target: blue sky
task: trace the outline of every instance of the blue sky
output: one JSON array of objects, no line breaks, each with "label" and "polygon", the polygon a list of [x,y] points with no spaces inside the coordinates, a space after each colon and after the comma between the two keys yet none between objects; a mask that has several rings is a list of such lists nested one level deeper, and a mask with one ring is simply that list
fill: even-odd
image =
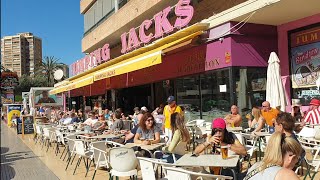
[{"label": "blue sky", "polygon": [[1,0],[1,37],[8,35],[13,35],[20,32],[31,32],[36,36],[42,38],[42,46],[43,50],[42,52],[43,56],[54,56],[60,59],[60,61],[69,65],[78,59],[82,58],[84,55],[81,51],[81,41],[83,34],[83,17],[80,13],[80,0]]}]

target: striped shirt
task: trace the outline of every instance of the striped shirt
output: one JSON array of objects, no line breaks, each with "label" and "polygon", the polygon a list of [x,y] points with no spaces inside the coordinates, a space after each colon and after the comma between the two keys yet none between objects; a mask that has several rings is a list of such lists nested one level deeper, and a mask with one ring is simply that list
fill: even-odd
[{"label": "striped shirt", "polygon": [[314,124],[320,124],[320,107],[318,107],[318,108],[308,112],[306,116],[304,121],[307,123]]}]

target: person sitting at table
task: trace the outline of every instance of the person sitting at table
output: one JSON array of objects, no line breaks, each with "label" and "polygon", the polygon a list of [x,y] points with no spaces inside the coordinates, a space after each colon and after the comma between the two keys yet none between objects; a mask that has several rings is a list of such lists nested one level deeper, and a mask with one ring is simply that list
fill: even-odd
[{"label": "person sitting at table", "polygon": [[73,111],[71,114],[72,121],[71,119],[71,124],[75,123],[79,123],[80,121],[77,116]]},{"label": "person sitting at table", "polygon": [[139,122],[140,122],[142,118],[144,113],[145,113],[144,111],[140,111],[137,117],[137,123],[134,127],[134,128],[129,131],[124,130],[123,133],[124,135],[125,133],[125,143],[134,143],[134,138],[139,127]]},{"label": "person sitting at table", "polygon": [[[209,146],[212,148],[211,152],[215,154],[216,153],[219,146],[227,146],[229,151],[227,152],[231,154],[243,155],[243,156],[247,155],[247,153],[246,149],[239,141],[236,136],[236,135],[231,132],[228,132],[226,128],[226,123],[224,119],[220,118],[217,118],[213,120],[212,125],[212,130],[211,135],[207,136],[207,141],[197,146],[195,150],[194,149],[194,154],[199,154],[205,151]],[[215,174],[219,174],[221,168],[219,167],[209,167],[211,173]],[[224,171],[224,170],[220,173],[224,175],[229,175],[228,172],[230,170]],[[236,169],[237,173],[238,172],[240,170]]]},{"label": "person sitting at table", "polygon": [[67,113],[64,115],[64,119],[63,123],[64,125],[68,125],[71,124],[72,120],[72,119],[69,115],[69,113]]},{"label": "person sitting at table", "polygon": [[212,125],[212,129],[211,133],[212,134],[207,137],[207,141],[197,146],[194,152],[196,154],[202,153],[205,149],[211,145],[216,146],[214,145],[228,146],[229,150],[233,151],[235,154],[242,155],[246,155],[247,153],[246,149],[245,148],[239,141],[236,136],[236,135],[231,132],[228,132],[226,128],[226,123],[224,119],[220,118],[217,118],[213,120]]},{"label": "person sitting at table", "polygon": [[117,130],[119,130],[119,131],[124,129],[124,124],[122,119],[121,118],[121,112],[118,110],[116,110],[112,116],[113,116],[113,122],[111,126],[110,125],[110,130],[106,132],[104,132],[104,134],[108,134],[112,133]]},{"label": "person sitting at table", "polygon": [[106,108],[104,111],[105,120],[109,120],[110,118],[110,114],[109,109]]},{"label": "person sitting at table", "polygon": [[279,113],[279,110],[275,109],[277,108],[272,108],[270,107],[270,103],[268,101],[264,101],[262,104],[262,108],[261,113],[265,120],[266,120],[266,124],[270,127],[271,127],[275,126],[273,124],[275,120],[275,119]]},{"label": "person sitting at table", "polygon": [[66,117],[67,116],[63,113],[65,112],[60,112],[58,116],[59,120],[59,123],[62,124],[63,124],[64,121]]},{"label": "person sitting at table", "polygon": [[88,119],[82,124],[84,125],[93,126],[98,120],[95,115],[95,112],[93,111],[91,112],[89,112],[88,117]]},{"label": "person sitting at table", "polygon": [[80,121],[81,122],[83,122],[83,116],[82,109],[79,109],[77,114],[78,118]]},{"label": "person sitting at table", "polygon": [[248,124],[250,129],[253,133],[256,132],[260,132],[263,128],[265,125],[265,120],[262,115],[261,112],[261,110],[257,107],[253,107],[252,112],[253,120],[249,119],[248,120]]},{"label": "person sitting at table", "polygon": [[314,98],[314,99],[311,100],[309,106],[309,110],[304,119],[302,120],[301,125],[301,126],[305,126],[305,124],[311,124],[320,125],[320,100]]},{"label": "person sitting at table", "polygon": [[291,114],[294,118],[296,123],[297,122],[301,122],[302,118],[303,120],[304,114],[304,113],[301,108],[302,104],[301,105],[300,99],[292,99],[292,107]]},{"label": "person sitting at table", "polygon": [[[177,160],[183,156],[185,154],[186,154],[185,148],[187,144],[190,139],[190,135],[185,125],[184,118],[181,114],[176,112],[176,113],[171,114],[171,119],[170,124],[171,122],[171,128],[174,134],[170,143],[169,146],[164,147],[161,149],[165,152],[169,152],[174,154],[176,159]],[[171,155],[167,158],[167,162],[170,163],[174,163],[173,155]]]},{"label": "person sitting at table", "polygon": [[163,135],[164,133],[164,129],[163,124],[165,117],[163,114],[163,109],[160,104],[160,107],[155,110],[152,114],[154,116],[156,125],[160,130],[160,134]]},{"label": "person sitting at table", "polygon": [[133,109],[134,113],[133,115],[129,115],[129,116],[131,119],[131,121],[132,119],[135,125],[138,124],[138,120],[137,117],[140,111],[139,107],[136,107]]},{"label": "person sitting at table", "polygon": [[267,145],[264,158],[259,162],[255,163],[248,171],[247,175],[244,179],[253,180],[266,180],[264,179],[273,180],[280,180],[284,179],[297,180],[299,179],[297,175],[292,170],[299,159],[302,149],[298,142],[292,138],[285,135],[279,132],[275,132],[270,138],[269,142]]},{"label": "person sitting at table", "polygon": [[227,127],[240,127],[240,126],[242,122],[242,118],[238,113],[238,107],[236,105],[232,105],[231,108],[231,114],[227,115],[224,119],[226,120]]},{"label": "person sitting at table", "polygon": [[148,113],[148,112],[144,114],[139,123],[139,127],[134,138],[134,143],[148,145],[158,143],[160,142],[160,130],[155,126],[155,122],[154,118],[151,113]]},{"label": "person sitting at table", "polygon": [[[295,127],[295,121],[294,117],[291,116],[291,114],[283,112],[282,112],[278,114],[275,121],[275,131],[278,132],[283,133],[287,136],[285,137],[290,137],[297,141],[300,145],[301,147],[301,145],[297,137],[293,131]],[[301,158],[302,159],[303,159],[305,155],[305,151],[303,150],[302,149]],[[301,163],[300,161],[299,164]]]},{"label": "person sitting at table", "polygon": [[98,119],[98,120],[93,126],[94,129],[99,130],[105,130],[105,129],[107,126],[107,122],[106,122],[104,114],[99,114]]}]

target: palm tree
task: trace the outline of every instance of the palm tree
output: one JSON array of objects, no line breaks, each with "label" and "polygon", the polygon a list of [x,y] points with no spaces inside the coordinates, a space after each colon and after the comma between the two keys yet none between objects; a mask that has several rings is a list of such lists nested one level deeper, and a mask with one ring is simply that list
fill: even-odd
[{"label": "palm tree", "polygon": [[65,63],[59,63],[60,59],[57,58],[53,56],[45,56],[42,61],[42,62],[38,71],[39,74],[45,74],[47,79],[47,86],[50,87],[54,85],[54,72],[59,69],[63,69],[62,68],[64,64]]}]

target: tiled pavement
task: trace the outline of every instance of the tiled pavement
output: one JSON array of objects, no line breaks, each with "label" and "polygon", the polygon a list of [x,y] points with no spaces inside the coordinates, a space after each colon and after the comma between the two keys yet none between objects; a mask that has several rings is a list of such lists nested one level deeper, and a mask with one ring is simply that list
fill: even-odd
[{"label": "tiled pavement", "polygon": [[1,180],[17,179],[18,180],[26,180],[30,179],[35,180],[44,180],[42,179],[50,180],[54,180],[58,179],[56,175],[34,154],[30,148],[28,148],[14,132],[10,130],[4,122],[1,122]]}]

